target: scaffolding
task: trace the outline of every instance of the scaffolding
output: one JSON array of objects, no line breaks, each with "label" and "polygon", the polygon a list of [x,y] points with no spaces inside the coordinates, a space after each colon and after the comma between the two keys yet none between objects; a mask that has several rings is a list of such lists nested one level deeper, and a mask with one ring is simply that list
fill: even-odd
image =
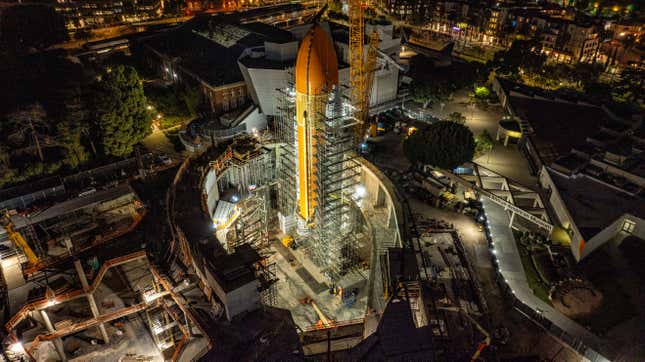
[{"label": "scaffolding", "polygon": [[279,94],[279,104],[278,106],[279,114],[276,120],[276,138],[279,142],[279,146],[276,150],[277,170],[278,181],[277,188],[278,193],[277,202],[277,208],[281,215],[293,215],[296,209],[297,192],[296,149],[295,142],[296,124],[295,119],[296,115],[295,104],[295,94],[292,83],[288,88],[278,90]]},{"label": "scaffolding", "polygon": [[357,243],[353,232],[355,225],[355,210],[352,206],[351,196],[353,192],[353,188],[358,182],[360,173],[359,166],[354,159],[353,145],[354,129],[356,125],[356,119],[350,115],[350,107],[343,103],[340,90],[332,92],[326,108],[326,113],[316,128],[316,147],[314,157],[316,165],[317,174],[315,179],[317,194],[314,229],[313,236],[307,248],[310,256],[332,283],[336,282],[352,267],[357,263],[356,247]]},{"label": "scaffolding", "polygon": [[263,258],[258,264],[256,274],[260,282],[261,289],[260,292],[260,299],[263,306],[273,306],[277,305],[277,298],[276,283],[278,279],[276,271],[277,268],[275,263],[268,263],[267,258]]},{"label": "scaffolding", "polygon": [[235,223],[235,237],[228,241],[228,250],[235,250],[236,247],[244,243],[247,243],[257,250],[260,250],[268,247],[268,188],[265,186],[251,192],[248,198],[239,204],[238,207],[242,211]]}]

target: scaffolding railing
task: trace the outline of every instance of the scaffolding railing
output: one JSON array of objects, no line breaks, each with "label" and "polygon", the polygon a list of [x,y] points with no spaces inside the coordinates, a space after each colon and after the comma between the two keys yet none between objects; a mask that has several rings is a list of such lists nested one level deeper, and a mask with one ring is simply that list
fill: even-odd
[{"label": "scaffolding railing", "polygon": [[277,158],[278,194],[278,210],[284,215],[290,215],[296,210],[296,196],[297,192],[296,177],[296,158],[297,156],[295,144],[295,100],[292,87],[278,90],[279,96],[278,116],[276,120],[276,138],[280,143],[279,154]]},{"label": "scaffolding railing", "polygon": [[354,211],[348,204],[352,201],[347,197],[355,183],[359,173],[355,162],[351,162],[353,146],[353,129],[356,123],[355,119],[344,109],[338,89],[332,96],[326,108],[325,117],[317,124],[316,141],[316,147],[314,156],[317,173],[315,181],[317,193],[315,219],[315,231],[313,240],[307,246],[307,250],[312,259],[334,283],[353,266],[357,264],[356,243],[352,231],[355,219],[352,215]]}]

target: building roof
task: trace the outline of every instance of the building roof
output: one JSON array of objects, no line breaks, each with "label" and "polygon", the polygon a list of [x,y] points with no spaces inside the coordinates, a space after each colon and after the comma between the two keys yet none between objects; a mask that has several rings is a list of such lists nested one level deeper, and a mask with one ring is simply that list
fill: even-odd
[{"label": "building roof", "polygon": [[218,257],[214,260],[208,260],[210,269],[222,289],[227,293],[235,290],[247,284],[257,280],[253,267],[254,264],[262,259],[254,248],[248,244],[243,244],[235,248],[235,253]]},{"label": "building roof", "polygon": [[76,197],[63,202],[57,203],[39,213],[27,217],[20,215],[15,215],[11,217],[12,222],[16,229],[20,229],[28,224],[34,225],[51,219],[93,206],[100,203],[120,198],[128,195],[134,199],[136,195],[132,189],[128,184],[122,184],[112,188],[101,190],[86,196]]},{"label": "building roof", "polygon": [[239,60],[246,68],[253,69],[269,69],[282,70],[292,66],[295,64],[295,60],[281,61],[269,59],[265,57],[260,57],[256,58],[247,56]]},{"label": "building roof", "polygon": [[[392,298],[388,303],[383,313],[369,350],[360,358],[366,360],[420,360],[431,361],[435,360],[433,351],[432,332],[430,327],[422,327],[418,328],[415,326],[410,304],[408,300],[397,298]],[[362,345],[358,345],[356,349],[360,349]],[[371,342],[366,340],[363,344]]]},{"label": "building roof", "polygon": [[532,132],[528,135],[543,161],[547,163],[568,153],[575,146],[586,143],[586,139],[599,130],[601,125],[607,123],[608,115],[599,107],[557,101],[511,96],[509,101],[516,116],[529,122]]},{"label": "building roof", "polygon": [[565,101],[573,103],[578,103],[590,106],[597,103],[600,104],[601,100],[592,98],[587,94],[582,94],[578,92],[564,89],[554,90],[548,90],[530,86],[512,81],[504,78],[496,77],[496,79],[507,95],[512,96],[516,95],[516,93],[530,97],[546,99],[556,101]]},{"label": "building roof", "polygon": [[588,175],[578,174],[574,177],[567,177],[548,168],[548,172],[556,187],[573,220],[584,239],[588,240],[604,229],[626,213],[645,219],[645,199],[639,195],[633,196],[592,178]]},{"label": "building roof", "polygon": [[218,15],[197,17],[184,25],[172,31],[165,32],[146,41],[145,44],[156,51],[173,60],[187,71],[192,73],[211,86],[215,87],[243,81],[237,61],[245,49],[264,45],[264,41],[279,42],[293,41],[292,34],[273,26],[256,22],[243,24],[239,24],[240,14],[220,14]]},{"label": "building roof", "polygon": [[301,43],[298,53],[296,63],[296,90],[301,93],[314,94],[321,94],[330,91],[334,85],[338,85],[338,62],[334,45],[330,37],[324,29],[316,22],[308,31]]}]

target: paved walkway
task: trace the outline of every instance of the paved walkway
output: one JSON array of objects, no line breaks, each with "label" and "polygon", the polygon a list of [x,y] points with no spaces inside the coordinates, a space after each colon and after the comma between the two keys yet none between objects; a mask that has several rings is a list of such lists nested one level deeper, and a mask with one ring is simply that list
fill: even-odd
[{"label": "paved walkway", "polygon": [[504,208],[484,197],[483,202],[488,226],[494,246],[494,254],[497,259],[499,270],[516,297],[523,303],[539,313],[559,328],[585,345],[597,350],[607,350],[604,342],[588,331],[582,326],[564,315],[551,306],[535,296],[529,286],[521,261],[518,249],[511,230],[508,226],[510,219]]}]

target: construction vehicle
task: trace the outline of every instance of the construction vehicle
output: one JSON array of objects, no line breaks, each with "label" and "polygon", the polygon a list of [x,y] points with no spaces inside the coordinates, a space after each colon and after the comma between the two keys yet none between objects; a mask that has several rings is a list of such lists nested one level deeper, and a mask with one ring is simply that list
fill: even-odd
[{"label": "construction vehicle", "polygon": [[283,237],[281,241],[282,245],[293,250],[295,250],[301,245],[290,235],[286,235],[288,236]]},{"label": "construction vehicle", "polygon": [[28,267],[31,268],[35,267],[39,264],[40,260],[34,252],[29,245],[27,241],[20,232],[16,231],[8,213],[5,213],[3,217],[3,226],[8,235],[10,240],[14,243],[15,246],[22,250],[22,251],[28,260]]},{"label": "construction vehicle", "polygon": [[292,247],[294,243],[294,238],[290,235],[284,236],[281,240],[282,245],[288,248]]}]

